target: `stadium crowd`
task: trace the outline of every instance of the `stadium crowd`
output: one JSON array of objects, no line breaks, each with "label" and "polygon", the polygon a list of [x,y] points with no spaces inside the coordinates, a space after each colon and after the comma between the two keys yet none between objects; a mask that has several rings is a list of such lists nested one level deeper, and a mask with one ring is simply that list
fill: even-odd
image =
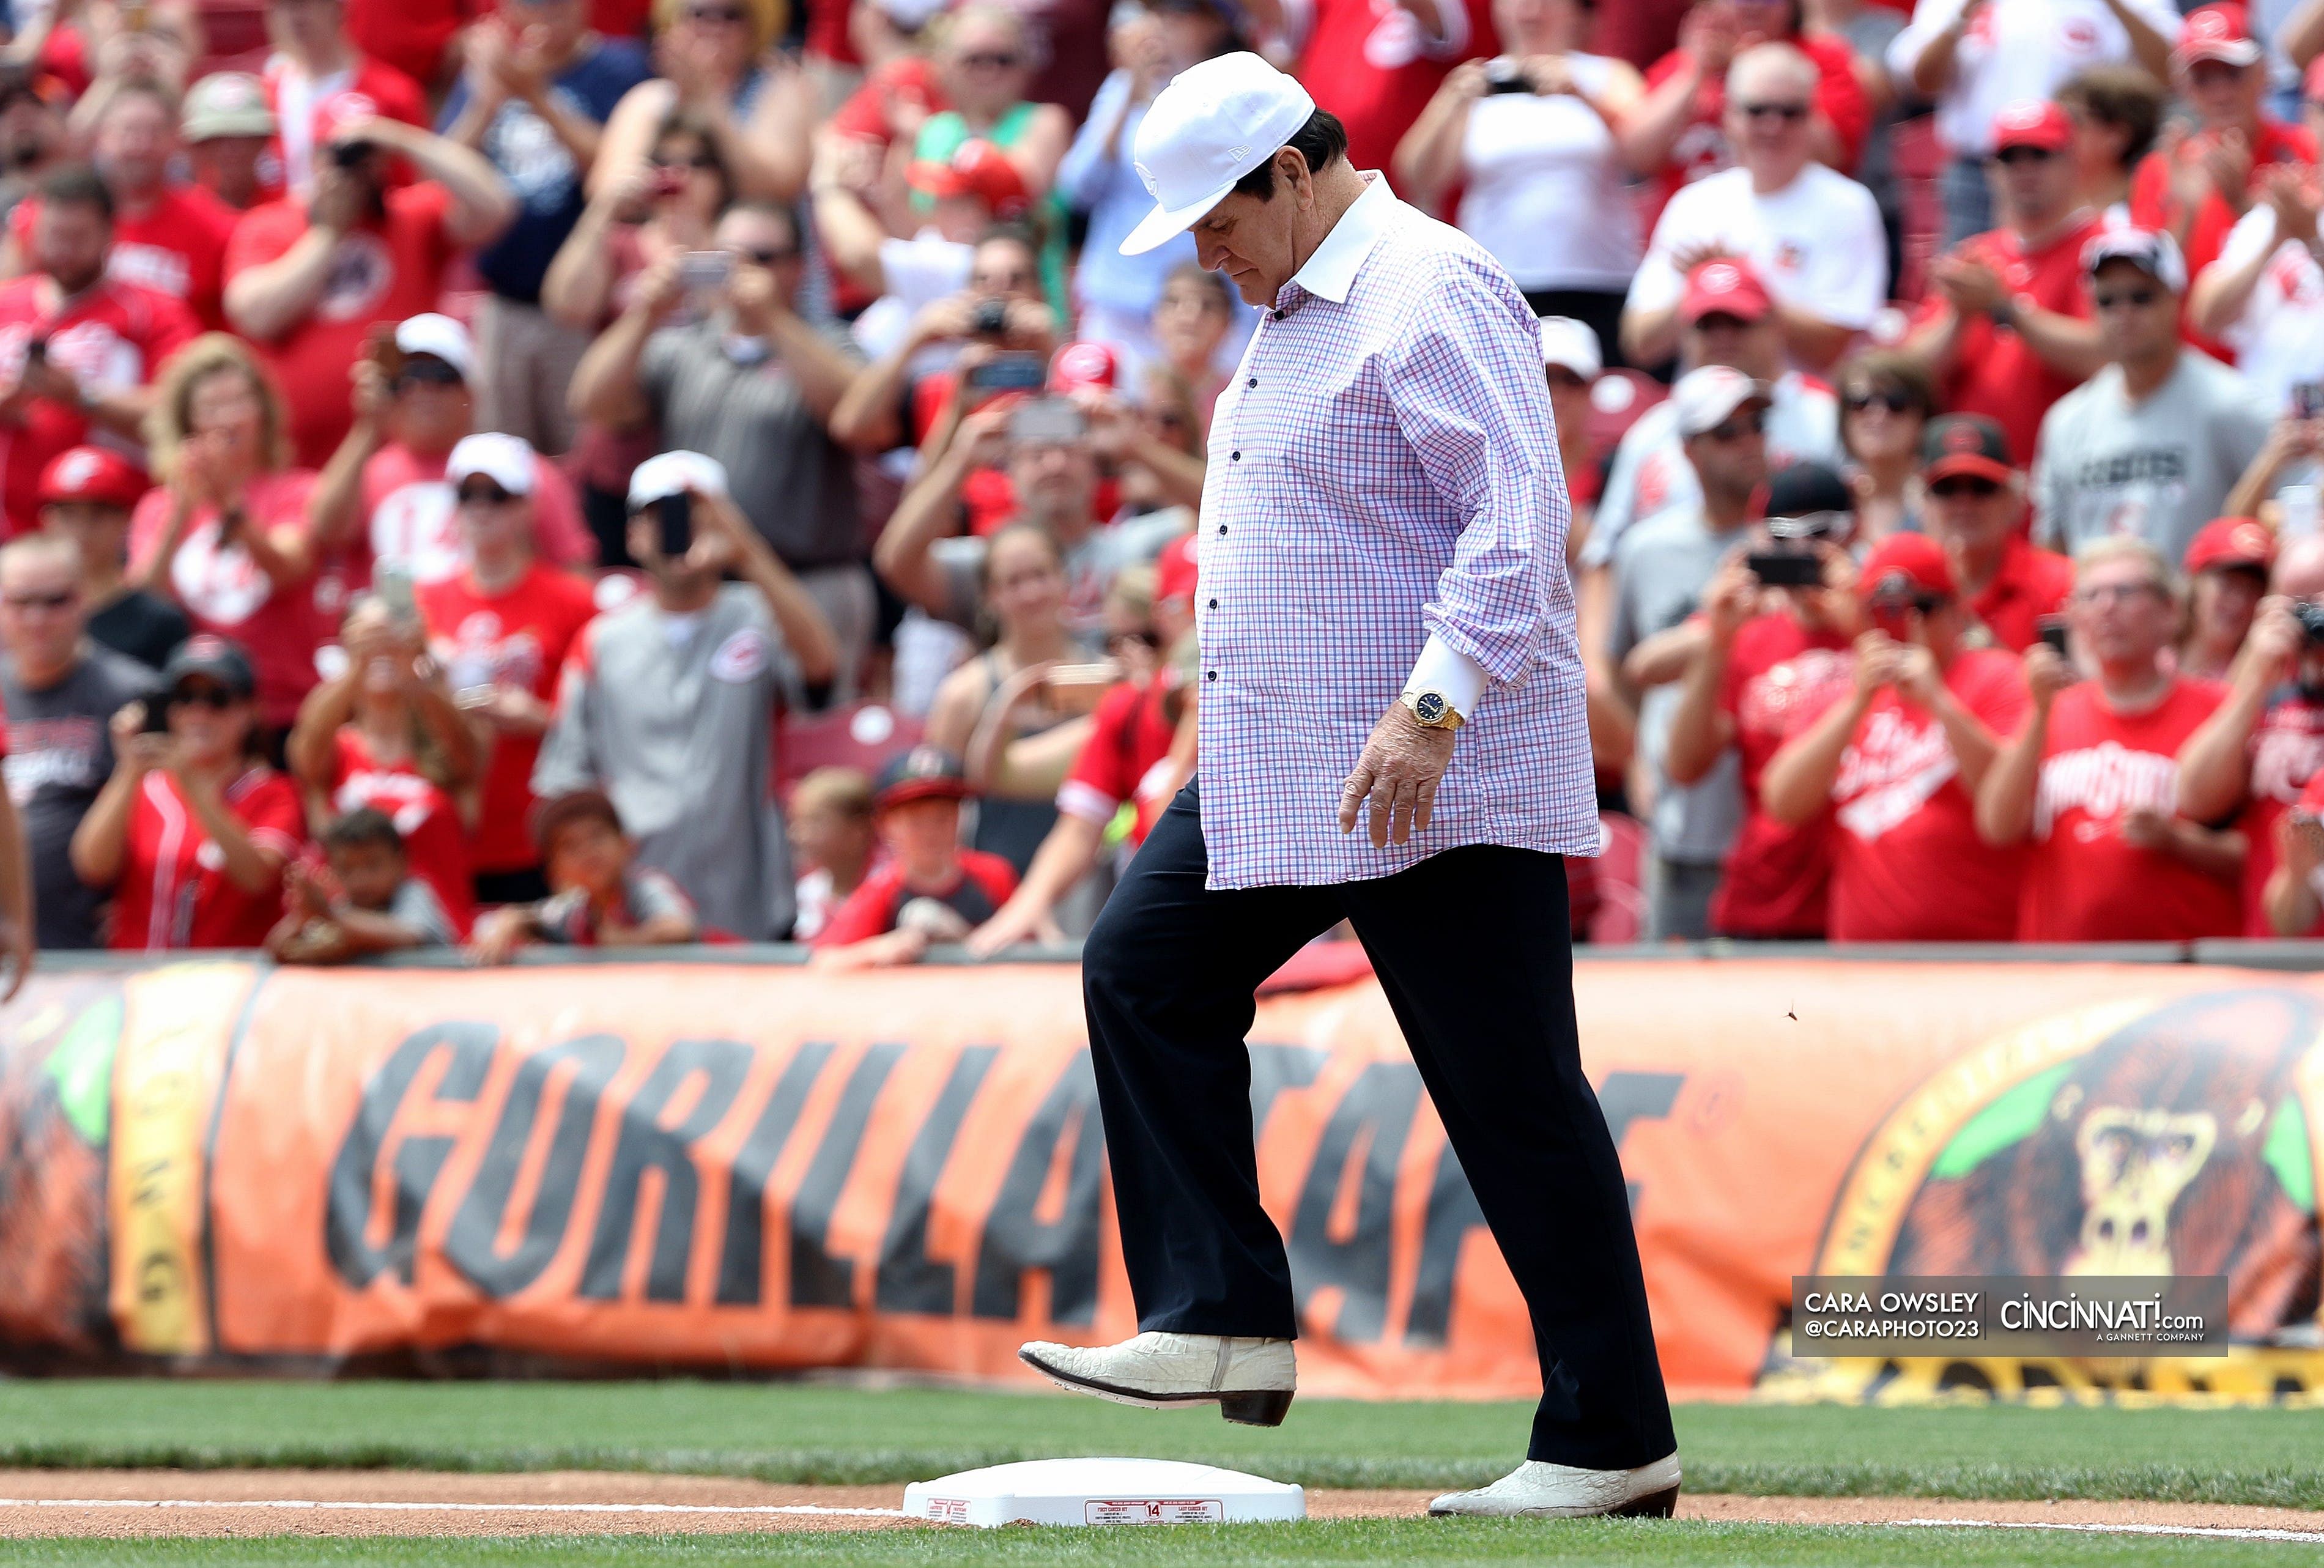
[{"label": "stadium crowd", "polygon": [[1085,930],[1122,859],[1195,765],[1197,538],[1213,408],[1259,320],[1184,236],[1143,256],[1118,247],[1151,203],[1131,152],[1145,106],[1188,64],[1250,48],[1296,71],[1327,115],[1302,134],[1466,232],[1506,265],[1536,309],[1573,519],[1569,542],[1609,860],[1571,865],[1583,937],[2090,941],[2324,933],[2324,0],[13,0],[0,69],[0,687],[7,715],[0,925],[19,973],[40,949],[255,947],[309,963],[435,944],[498,962],[525,945],[807,940],[835,968],[908,962],[939,941],[983,954]]}]

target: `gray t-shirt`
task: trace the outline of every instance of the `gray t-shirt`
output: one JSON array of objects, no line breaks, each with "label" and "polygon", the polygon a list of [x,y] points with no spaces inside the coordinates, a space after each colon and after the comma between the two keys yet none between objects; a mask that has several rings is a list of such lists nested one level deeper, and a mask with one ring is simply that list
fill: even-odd
[{"label": "gray t-shirt", "polygon": [[115,766],[108,722],[121,707],[152,692],[159,682],[151,669],[94,642],[64,681],[34,692],[21,682],[14,659],[0,654],[0,700],[5,703],[7,731],[6,784],[24,825],[33,881],[38,944],[43,949],[92,948],[99,945],[99,918],[110,892],[85,886],[70,867],[70,838]]},{"label": "gray t-shirt", "polygon": [[2196,531],[2220,514],[2225,500],[2264,443],[2270,414],[2236,373],[2193,349],[2183,349],[2173,374],[2144,401],[2133,405],[2126,392],[2120,366],[2109,365],[2052,406],[2041,427],[2034,473],[2035,541],[2070,555],[2092,540],[2120,532],[2141,536],[2176,566]]},{"label": "gray t-shirt", "polygon": [[[1152,562],[1165,546],[1194,526],[1190,510],[1176,507],[1127,518],[1093,530],[1062,557],[1066,580],[1065,622],[1076,635],[1103,635],[1103,603],[1115,579],[1125,568]],[[945,576],[947,601],[940,618],[958,626],[974,628],[982,600],[982,576],[988,540],[982,536],[959,536],[937,541],[932,551],[933,559]]]},{"label": "gray t-shirt", "polygon": [[[732,497],[795,573],[862,561],[870,548],[858,507],[853,457],[834,443],[805,399],[798,380],[778,355],[753,362],[740,361],[728,352],[729,321],[723,317],[654,333],[640,360],[639,383],[659,424],[664,447],[704,453],[725,466]],[[827,324],[816,329],[852,363],[861,364],[861,355],[844,328]]]},{"label": "gray t-shirt", "polygon": [[432,946],[452,945],[456,939],[450,919],[437,894],[423,879],[411,875],[400,884],[384,914],[420,937],[420,945]]},{"label": "gray t-shirt", "polygon": [[[1727,552],[1747,537],[1745,530],[1716,534],[1698,509],[1662,512],[1627,529],[1613,549],[1614,604],[1608,649],[1617,665],[1640,642],[1684,621],[1698,606],[1704,588]],[[1702,866],[1723,862],[1742,818],[1738,761],[1735,749],[1727,749],[1711,772],[1689,787],[1673,787],[1664,774],[1668,733],[1682,688],[1677,681],[1649,688],[1641,702],[1637,742],[1655,786],[1650,824],[1655,852],[1666,860]]]},{"label": "gray t-shirt", "polygon": [[703,924],[751,942],[777,939],[791,924],[795,896],[784,826],[770,786],[772,728],[779,707],[798,705],[803,690],[798,667],[760,593],[746,585],[727,584],[704,611],[672,615],[646,597],[597,620],[585,632],[586,650],[570,661],[530,786],[542,798],[595,785],[609,793],[638,852],[636,863],[667,872],[695,902]]}]

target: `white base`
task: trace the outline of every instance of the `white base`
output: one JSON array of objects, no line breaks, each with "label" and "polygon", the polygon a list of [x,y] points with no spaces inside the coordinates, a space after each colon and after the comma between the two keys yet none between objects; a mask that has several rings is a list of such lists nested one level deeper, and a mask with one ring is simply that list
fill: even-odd
[{"label": "white base", "polygon": [[1298,1520],[1306,1517],[1303,1488],[1232,1471],[1183,1462],[1124,1458],[1082,1458],[1024,1462],[982,1469],[907,1486],[903,1512],[914,1518],[987,1527],[1022,1523],[1049,1525],[1153,1524]]}]

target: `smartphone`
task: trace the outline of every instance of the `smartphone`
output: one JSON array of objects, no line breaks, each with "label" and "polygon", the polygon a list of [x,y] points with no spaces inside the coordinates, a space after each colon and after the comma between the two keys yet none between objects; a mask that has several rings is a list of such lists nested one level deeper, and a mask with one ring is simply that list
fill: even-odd
[{"label": "smartphone", "polygon": [[341,170],[351,170],[360,167],[370,156],[374,150],[374,144],[367,140],[356,139],[333,144],[329,150],[332,161]]},{"label": "smartphone", "polygon": [[1794,551],[1752,551],[1746,558],[1747,567],[1763,586],[1774,587],[1812,587],[1822,586],[1823,564],[1820,557],[1812,553]]},{"label": "smartphone", "polygon": [[49,350],[48,339],[44,337],[37,337],[27,342],[24,352],[26,362],[34,364],[46,363]]},{"label": "smartphone", "polygon": [[2304,381],[2293,384],[2292,391],[2293,411],[2301,420],[2311,420],[2324,415],[2324,382]]},{"label": "smartphone", "polygon": [[169,702],[165,694],[156,693],[143,699],[143,715],[140,732],[148,734],[163,734],[169,732]]},{"label": "smartphone", "polygon": [[1062,711],[1077,714],[1093,712],[1105,693],[1124,678],[1120,662],[1110,659],[1087,663],[1061,665],[1051,671],[1045,683],[1053,705]]},{"label": "smartphone", "polygon": [[394,329],[392,326],[382,325],[372,329],[366,340],[365,353],[390,382],[393,381],[403,368],[405,355],[395,341]]},{"label": "smartphone", "polygon": [[681,283],[689,290],[704,290],[723,287],[731,274],[733,258],[731,254],[724,251],[688,251],[681,256],[678,268]]},{"label": "smartphone", "polygon": [[1044,384],[1047,369],[1043,356],[1036,352],[1011,352],[998,354],[969,369],[964,380],[970,390],[987,392],[1038,390]]},{"label": "smartphone", "polygon": [[2063,617],[2055,615],[2040,617],[2036,623],[2039,641],[2061,657],[2068,655],[2068,624]]},{"label": "smartphone", "polygon": [[687,555],[694,541],[694,530],[691,516],[692,494],[681,492],[653,503],[659,531],[658,549],[666,558],[676,560]]},{"label": "smartphone", "polygon": [[1489,60],[1485,67],[1486,84],[1484,91],[1487,96],[1511,94],[1531,94],[1534,89],[1520,63],[1513,59],[1503,57]]},{"label": "smartphone", "polygon": [[1078,441],[1085,438],[1088,429],[1084,414],[1064,398],[1042,398],[1025,403],[1012,413],[1008,429],[1011,440],[1044,444]]},{"label": "smartphone", "polygon": [[408,565],[400,561],[383,561],[374,569],[372,588],[397,622],[407,625],[419,622],[413,576]]}]

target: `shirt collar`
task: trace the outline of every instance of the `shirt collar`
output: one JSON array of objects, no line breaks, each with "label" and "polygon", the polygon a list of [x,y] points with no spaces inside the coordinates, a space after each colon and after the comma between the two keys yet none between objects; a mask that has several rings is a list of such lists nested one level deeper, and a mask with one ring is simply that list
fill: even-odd
[{"label": "shirt collar", "polygon": [[1381,173],[1371,171],[1361,175],[1367,188],[1348,208],[1291,281],[1306,293],[1344,304],[1358,272],[1388,226],[1390,216],[1401,205]]}]

